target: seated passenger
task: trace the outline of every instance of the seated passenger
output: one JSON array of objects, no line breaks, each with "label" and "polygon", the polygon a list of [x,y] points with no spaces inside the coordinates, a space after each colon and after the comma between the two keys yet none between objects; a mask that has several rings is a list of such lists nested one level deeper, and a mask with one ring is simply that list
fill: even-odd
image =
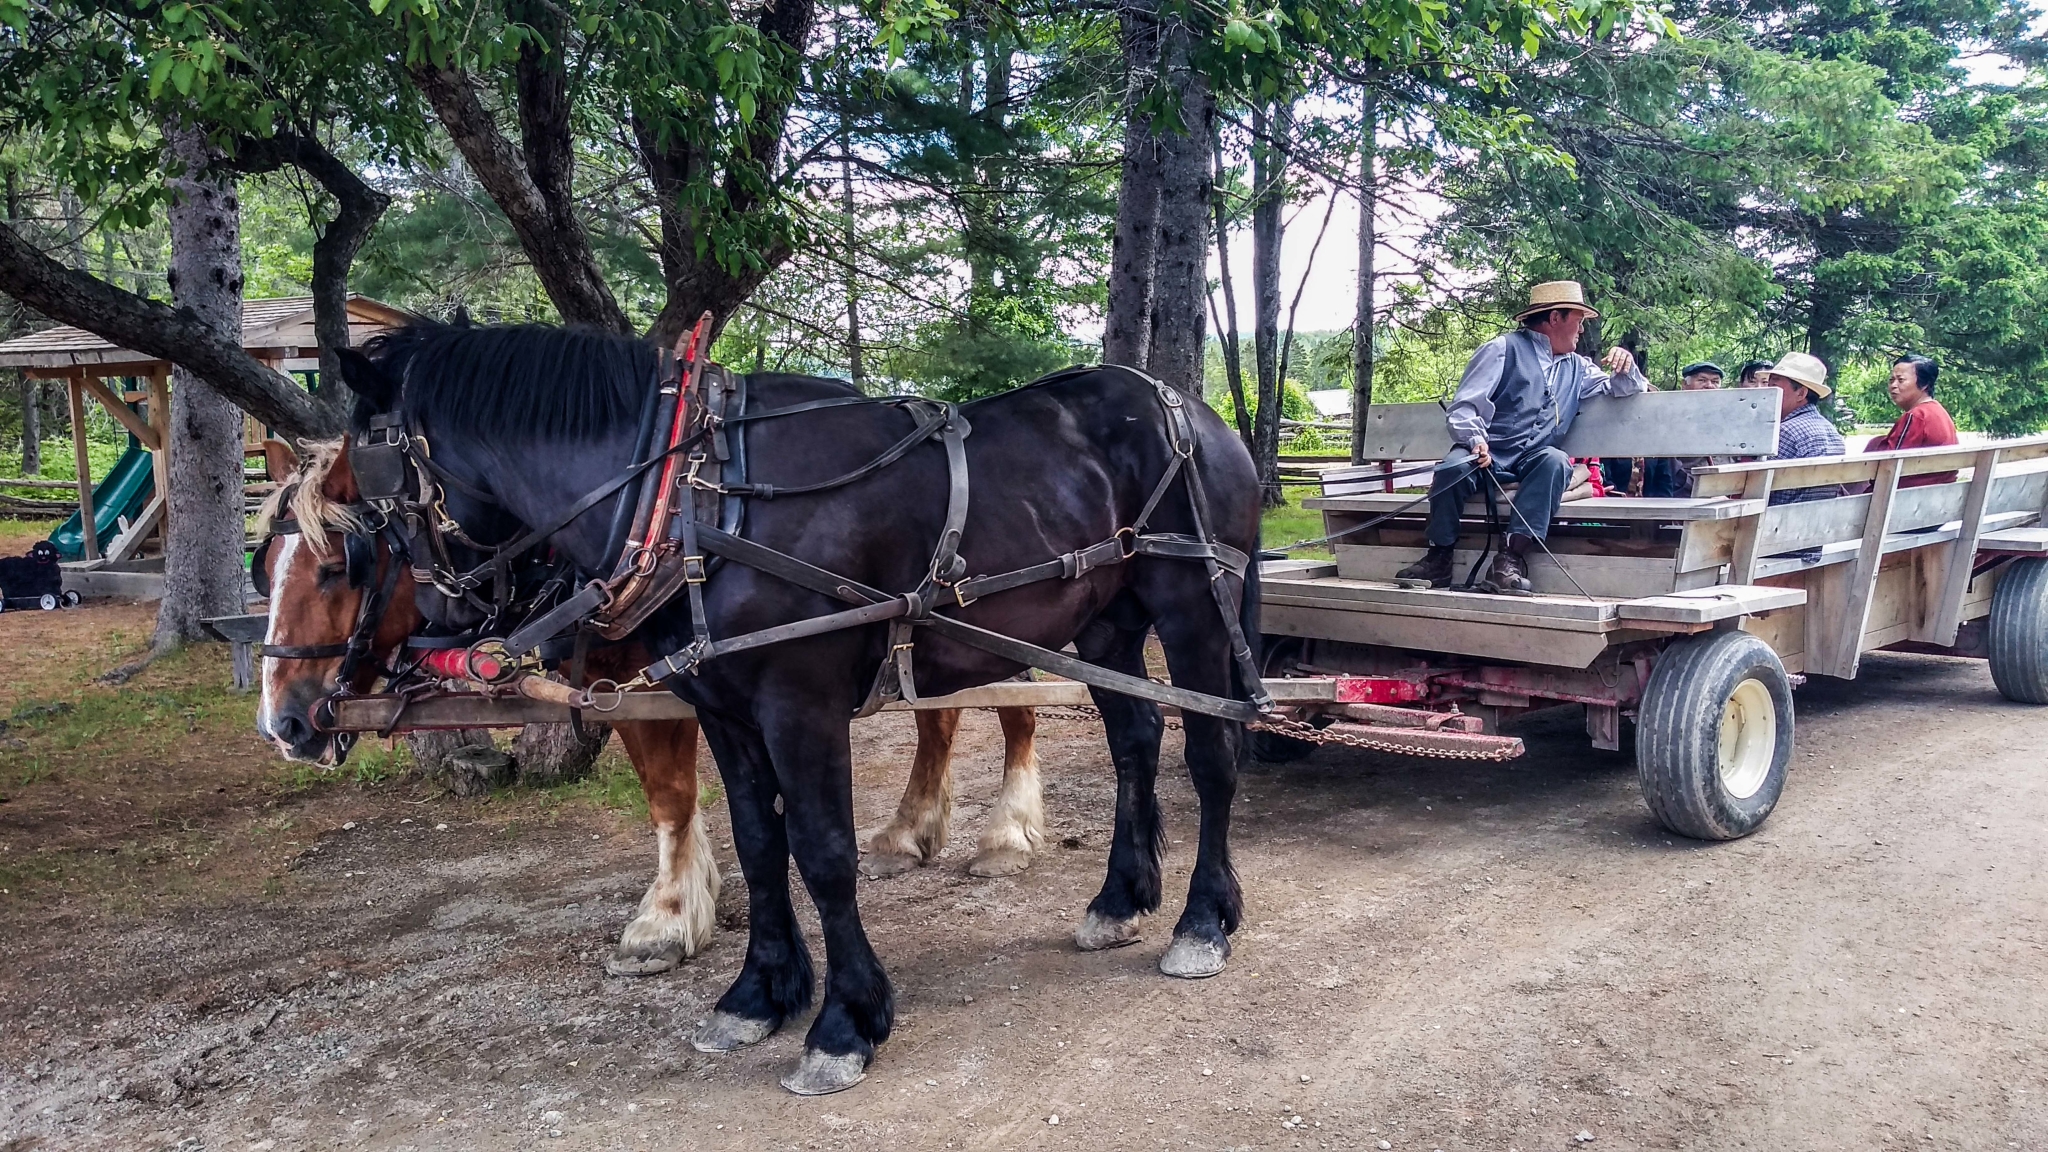
[{"label": "seated passenger", "polygon": [[[1780,390],[1780,420],[1776,452],[1765,458],[1785,460],[1845,455],[1845,442],[1836,428],[1815,405],[1833,393],[1826,381],[1827,369],[1824,363],[1812,355],[1797,352],[1788,354],[1767,371],[1766,382]],[[1831,498],[1843,493],[1838,484],[1772,491],[1768,504],[1779,505]]]},{"label": "seated passenger", "polygon": [[1554,444],[1571,428],[1584,398],[1603,393],[1622,396],[1643,392],[1648,386],[1627,349],[1616,347],[1604,358],[1605,370],[1574,351],[1585,319],[1600,315],[1584,303],[1583,289],[1576,280],[1536,284],[1527,307],[1515,316],[1523,327],[1484,344],[1473,354],[1447,415],[1454,446],[1433,479],[1426,539],[1430,546],[1424,558],[1396,573],[1395,581],[1411,587],[1446,587],[1453,581],[1452,558],[1465,502],[1487,484],[1520,483],[1509,504],[1506,547],[1498,554],[1480,587],[1487,591],[1519,595],[1531,593],[1525,557],[1533,542],[1544,539],[1571,477],[1571,459]]},{"label": "seated passenger", "polygon": [[[1893,365],[1888,389],[1891,399],[1902,413],[1888,433],[1870,442],[1865,451],[1879,451],[1957,445],[1958,435],[1953,420],[1934,396],[1939,369],[1936,362],[1924,356],[1909,354],[1898,358]],[[1899,487],[1916,487],[1952,482],[1959,473],[1951,470],[1900,479]]]},{"label": "seated passenger", "polygon": [[1736,388],[1757,388],[1769,386],[1765,378],[1773,365],[1773,361],[1757,359],[1744,362],[1738,369]]}]

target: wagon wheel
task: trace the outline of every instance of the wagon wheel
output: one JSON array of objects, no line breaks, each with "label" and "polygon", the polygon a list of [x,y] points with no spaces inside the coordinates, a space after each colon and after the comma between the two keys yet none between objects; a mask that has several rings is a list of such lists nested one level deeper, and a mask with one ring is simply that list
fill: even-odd
[{"label": "wagon wheel", "polygon": [[[1288,763],[1306,759],[1319,746],[1312,742],[1267,731],[1251,730],[1246,733],[1251,754],[1258,761],[1268,763]],[[1261,675],[1272,677],[1283,671],[1303,655],[1303,643],[1297,637],[1265,637],[1266,653]]]},{"label": "wagon wheel", "polygon": [[43,593],[38,599],[38,606],[45,611],[51,611],[57,609],[59,605],[59,597],[52,593]]},{"label": "wagon wheel", "polygon": [[62,603],[64,607],[76,607],[83,601],[80,593],[75,590],[65,590],[62,594]]},{"label": "wagon wheel", "polygon": [[1657,819],[1673,832],[1700,839],[1727,840],[1748,835],[1761,825],[1781,795],[1793,744],[1794,713],[1789,680],[1775,652],[1759,638],[1741,631],[1720,631],[1671,643],[1660,656],[1645,690],[1638,716],[1635,757],[1646,802]]},{"label": "wagon wheel", "polygon": [[2015,561],[2004,572],[1995,587],[1989,620],[1990,668],[1997,690],[2010,701],[2048,705],[2048,560],[2027,558]]}]

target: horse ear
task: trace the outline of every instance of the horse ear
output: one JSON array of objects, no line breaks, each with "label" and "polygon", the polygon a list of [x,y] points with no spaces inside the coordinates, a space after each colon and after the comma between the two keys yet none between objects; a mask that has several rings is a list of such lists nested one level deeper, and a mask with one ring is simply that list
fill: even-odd
[{"label": "horse ear", "polygon": [[353,349],[343,348],[337,354],[342,370],[343,382],[376,413],[389,411],[396,406],[399,396],[399,383],[372,360]]}]

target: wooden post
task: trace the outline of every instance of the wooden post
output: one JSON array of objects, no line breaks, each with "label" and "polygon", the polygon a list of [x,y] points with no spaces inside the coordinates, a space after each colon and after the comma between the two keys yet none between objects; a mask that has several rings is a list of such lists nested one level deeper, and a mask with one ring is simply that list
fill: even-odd
[{"label": "wooden post", "polygon": [[99,559],[100,553],[95,518],[90,462],[86,433],[84,394],[79,377],[66,378],[72,427],[83,545],[83,558],[90,561]]},{"label": "wooden post", "polygon": [[1965,496],[1958,537],[1950,547],[1945,574],[1933,601],[1935,609],[1924,617],[1925,627],[1916,640],[1945,647],[1953,645],[1960,625],[1960,616],[1974,569],[1977,547],[2000,452],[1993,449],[1977,454],[1972,466],[1972,478]]},{"label": "wooden post", "polygon": [[1764,505],[1755,515],[1743,518],[1739,523],[1733,547],[1728,584],[1749,584],[1753,580],[1758,558],[1757,552],[1765,519],[1770,513],[1768,501],[1774,483],[1774,469],[1764,469],[1749,474],[1745,479],[1742,499],[1763,501]]},{"label": "wooden post", "polygon": [[[1890,507],[1897,490],[1903,461],[1895,457],[1879,462],[1871,493],[1861,544],[1847,577],[1845,609],[1835,623],[1837,631],[1831,638],[1832,646],[1808,643],[1808,672],[1853,679],[1859,666],[1862,641],[1883,559],[1883,546],[1887,533]],[[1808,627],[1811,638],[1815,619],[1809,616]]]},{"label": "wooden post", "polygon": [[171,442],[170,427],[169,370],[167,366],[154,369],[148,379],[149,425],[155,430],[159,447],[152,452],[153,476],[157,494],[165,497],[168,505],[169,456]]}]

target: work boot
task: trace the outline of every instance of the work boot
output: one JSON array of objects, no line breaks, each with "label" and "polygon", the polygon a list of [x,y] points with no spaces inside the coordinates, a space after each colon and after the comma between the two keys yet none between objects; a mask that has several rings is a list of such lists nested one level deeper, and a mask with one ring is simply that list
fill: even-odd
[{"label": "work boot", "polygon": [[1430,546],[1422,559],[1398,571],[1394,577],[1395,583],[1403,587],[1414,588],[1443,588],[1448,586],[1453,578],[1453,549],[1449,546]]},{"label": "work boot", "polygon": [[1533,586],[1528,577],[1525,558],[1518,550],[1505,548],[1497,554],[1480,586],[1485,591],[1497,594],[1520,596],[1533,595]]}]

